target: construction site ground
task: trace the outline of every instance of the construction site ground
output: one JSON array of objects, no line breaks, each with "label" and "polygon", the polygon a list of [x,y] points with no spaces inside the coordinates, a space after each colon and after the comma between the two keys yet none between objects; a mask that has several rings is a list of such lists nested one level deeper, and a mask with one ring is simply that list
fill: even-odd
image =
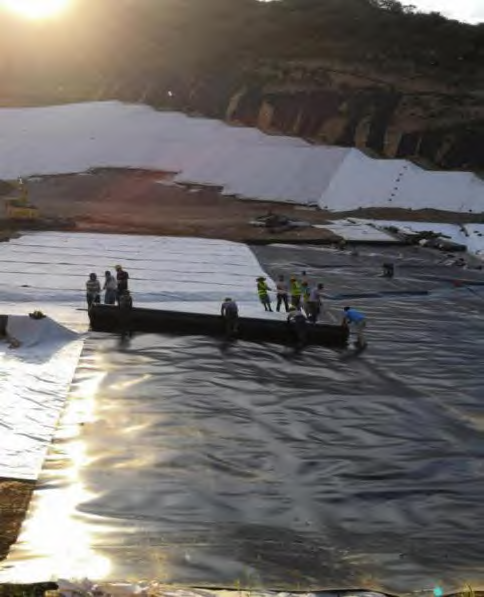
[{"label": "construction site ground", "polygon": [[[244,200],[223,196],[218,189],[198,187],[187,188],[169,183],[169,177],[161,173],[132,170],[111,170],[107,169],[85,174],[60,175],[29,179],[29,201],[39,208],[41,218],[55,225],[57,221],[68,220],[75,222],[75,231],[204,237],[246,242],[264,241],[273,238],[274,234],[265,228],[251,225],[250,221],[267,214],[270,209],[273,213],[314,224],[324,224],[331,220],[351,216],[374,218],[457,223],[480,221],[480,217],[474,214],[460,214],[430,210],[417,211],[381,208],[375,208],[337,214],[293,204],[262,201]],[[0,560],[6,557],[9,547],[16,539],[26,512],[35,483],[31,482],[0,479]],[[338,240],[337,236],[328,231],[308,226],[277,234],[279,238],[287,241]],[[0,217],[0,240],[8,240],[14,233],[3,211]],[[0,586],[0,596],[4,594]]]},{"label": "construction site ground", "polygon": [[[329,231],[312,227],[300,227],[284,232],[274,233],[265,228],[251,225],[251,221],[270,212],[286,216],[292,220],[304,221],[310,224],[323,224],[335,219],[348,216],[455,223],[479,221],[479,216],[475,214],[458,214],[444,211],[424,210],[419,211],[383,208],[370,208],[350,212],[334,213],[326,212],[316,208],[293,204],[239,199],[222,195],[219,189],[206,187],[188,187],[170,184],[170,177],[163,173],[134,170],[117,170],[108,169],[83,174],[61,175],[30,179],[28,185],[30,202],[39,208],[42,220],[54,227],[59,222],[72,221],[78,231],[187,236],[213,238],[245,242],[258,242],[278,237],[287,241],[336,240],[336,236]],[[9,222],[2,213],[0,225],[4,237],[8,237]]]}]

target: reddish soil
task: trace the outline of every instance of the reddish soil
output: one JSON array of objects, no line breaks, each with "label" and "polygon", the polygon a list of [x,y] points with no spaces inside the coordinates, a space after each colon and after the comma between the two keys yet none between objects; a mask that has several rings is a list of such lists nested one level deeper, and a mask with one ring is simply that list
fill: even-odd
[{"label": "reddish soil", "polygon": [[[252,226],[249,222],[270,212],[312,224],[324,224],[330,220],[351,216],[385,219],[421,220],[460,223],[479,220],[479,216],[431,210],[418,211],[386,208],[374,208],[338,213],[333,213],[292,204],[262,201],[244,200],[223,196],[217,188],[179,186],[169,183],[170,176],[162,173],[133,170],[119,170],[107,169],[84,174],[50,176],[29,181],[30,200],[40,209],[42,217],[48,219],[69,219],[75,222],[78,231],[88,231],[205,237],[250,242],[274,239],[290,241],[295,240],[336,240],[335,236],[327,231],[308,226],[281,233],[272,233],[265,228]],[[8,228],[8,221],[0,221],[0,228]]]},{"label": "reddish soil", "polygon": [[[102,170],[89,175],[66,175],[49,177],[28,182],[31,202],[40,208],[42,216],[46,218],[73,218],[79,231],[119,232],[145,234],[205,237],[244,241],[258,240],[274,236],[265,229],[253,226],[248,222],[271,211],[275,213],[285,215],[292,219],[321,224],[327,222],[327,215],[319,210],[295,205],[270,202],[244,201],[221,195],[217,188],[190,188],[164,183],[164,174],[141,171]],[[316,239],[333,238],[332,234],[326,231],[308,227],[283,233],[283,237],[289,239]]]}]

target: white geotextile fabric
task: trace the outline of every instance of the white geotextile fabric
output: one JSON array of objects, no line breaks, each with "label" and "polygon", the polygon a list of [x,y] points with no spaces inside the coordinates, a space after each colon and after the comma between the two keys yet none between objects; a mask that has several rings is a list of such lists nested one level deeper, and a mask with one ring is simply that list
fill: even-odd
[{"label": "white geotextile fabric", "polygon": [[[351,218],[352,219],[338,221],[332,224],[338,224],[341,228],[341,236],[345,228],[347,231],[345,237],[349,240],[360,240],[358,228],[367,229],[371,227],[381,231],[390,226],[398,229],[405,233],[411,233],[427,231],[431,231],[448,240],[467,247],[467,252],[480,258],[484,258],[484,224],[475,224],[457,225],[445,223],[401,221],[395,220],[371,220],[367,219]],[[323,227],[332,229],[331,225]]]},{"label": "white geotextile fabric", "polygon": [[415,209],[429,208],[476,213],[484,211],[484,182],[472,174],[464,172],[428,172],[404,160],[375,160],[354,149],[314,146],[299,138],[267,135],[255,129],[230,126],[216,120],[189,117],[176,112],[160,112],[143,105],[133,105],[112,101],[34,108],[0,109],[0,128],[2,135],[0,146],[0,179],[14,179],[21,176],[74,173],[102,167],[139,168],[177,173],[175,181],[214,185],[222,188],[222,193],[247,198],[284,201],[315,205],[333,211],[353,210],[362,207],[395,207]]},{"label": "white geotextile fabric", "polygon": [[480,258],[480,259],[484,259],[484,224],[469,224],[464,226],[467,248],[468,252],[473,254]]},{"label": "white geotextile fabric", "polygon": [[60,325],[51,319],[34,320],[26,316],[9,316],[7,332],[22,344],[17,348],[10,348],[7,341],[0,341],[0,477],[23,479],[36,479],[42,467],[46,452],[55,430],[58,419],[82,349],[82,339],[78,334]]},{"label": "white geotextile fabric", "polygon": [[378,231],[383,231],[385,228],[392,227],[396,228],[403,232],[408,234],[429,231],[436,233],[451,241],[459,244],[466,245],[466,237],[461,227],[453,224],[417,221],[377,220],[354,218],[349,220],[342,220],[341,223],[350,221],[355,226],[372,227]]},{"label": "white geotextile fabric", "polygon": [[426,171],[405,160],[376,160],[368,157],[356,150],[351,150],[333,177],[327,189],[323,192],[319,202],[319,207],[333,211],[351,211],[359,208],[378,207],[413,209],[417,210],[426,208],[459,212],[471,212],[478,213],[484,211],[484,182],[473,174],[466,172],[444,172]]},{"label": "white geotextile fabric", "polygon": [[51,232],[47,233],[28,233],[0,246],[0,289],[3,301],[23,307],[26,302],[31,310],[45,306],[45,313],[49,313],[48,305],[73,309],[85,307],[85,286],[89,273],[96,272],[102,284],[105,270],[115,273],[114,266],[119,263],[128,271],[134,303],[139,306],[181,310],[203,313],[218,313],[221,301],[228,296],[238,301],[243,315],[252,316],[262,315],[256,291],[256,278],[265,274],[252,252],[243,244],[219,240],[188,238]]},{"label": "white geotextile fabric", "polygon": [[[242,315],[266,317],[256,293],[256,277],[265,275],[254,255],[245,245],[226,241],[185,238],[91,234],[51,233],[29,233],[0,246],[0,313],[9,315],[8,333],[21,341],[21,348],[9,348],[7,342],[0,342],[0,476],[23,479],[37,478],[75,371],[83,341],[72,331],[55,322],[61,322],[81,331],[87,328],[88,320],[85,310],[85,283],[90,272],[96,272],[101,280],[107,268],[113,272],[116,264],[122,264],[130,276],[130,285],[135,305],[203,313],[219,313],[221,301],[228,296],[238,301]],[[32,320],[27,314],[39,309],[56,319]],[[284,318],[282,314],[273,313],[272,318]]]},{"label": "white geotextile fabric", "polygon": [[316,228],[326,229],[331,231],[337,235],[348,241],[388,242],[400,242],[398,239],[373,225],[356,219],[335,220],[327,225],[315,225]]}]

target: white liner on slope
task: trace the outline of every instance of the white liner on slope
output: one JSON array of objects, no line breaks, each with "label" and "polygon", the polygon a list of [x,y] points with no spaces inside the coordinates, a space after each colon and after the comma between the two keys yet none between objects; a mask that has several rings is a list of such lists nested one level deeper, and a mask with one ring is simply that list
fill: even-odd
[{"label": "white liner on slope", "polygon": [[220,186],[224,193],[247,198],[286,201],[304,204],[316,204],[332,211],[353,210],[362,207],[395,207],[415,209],[429,208],[476,213],[484,211],[484,183],[472,174],[464,172],[428,172],[404,160],[374,160],[355,149],[315,146],[297,138],[267,135],[255,129],[229,126],[220,121],[201,118],[192,118],[176,112],[159,112],[144,105],[132,105],[111,101],[36,108],[0,109],[0,179],[12,179],[22,176],[84,172],[89,169],[106,167],[137,168],[177,173],[176,181]]},{"label": "white liner on slope", "polygon": [[464,172],[436,172],[426,171],[404,160],[376,160],[368,157],[356,150],[351,150],[333,177],[330,184],[319,200],[319,207],[333,211],[351,211],[359,208],[382,207],[420,210],[424,208],[460,212],[471,212],[478,213],[484,211],[484,183],[472,173]]},{"label": "white liner on slope", "polygon": [[266,200],[294,202],[302,204],[317,204],[322,192],[327,188],[335,172],[343,161],[348,151],[342,148],[281,146],[277,147],[260,145],[249,149],[241,145],[230,147],[222,147],[205,153],[203,158],[176,177],[177,182],[196,182],[221,186],[224,194]]}]

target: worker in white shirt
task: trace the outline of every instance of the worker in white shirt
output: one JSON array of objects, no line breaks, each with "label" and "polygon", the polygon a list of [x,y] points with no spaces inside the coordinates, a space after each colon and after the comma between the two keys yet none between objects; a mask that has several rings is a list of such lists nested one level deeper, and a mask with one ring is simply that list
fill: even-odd
[{"label": "worker in white shirt", "polygon": [[105,290],[104,304],[109,305],[113,305],[116,303],[117,293],[117,286],[118,286],[116,278],[112,275],[110,271],[105,271],[105,281],[103,287],[104,292]]},{"label": "worker in white shirt", "polygon": [[320,314],[321,309],[324,286],[322,283],[318,283],[310,292],[308,302],[307,301],[308,318],[312,323],[316,323]]},{"label": "worker in white shirt", "polygon": [[288,284],[287,284],[283,275],[280,275],[276,284],[277,300],[276,311],[280,313],[281,306],[283,302],[286,312],[290,311],[289,310],[288,289]]}]

